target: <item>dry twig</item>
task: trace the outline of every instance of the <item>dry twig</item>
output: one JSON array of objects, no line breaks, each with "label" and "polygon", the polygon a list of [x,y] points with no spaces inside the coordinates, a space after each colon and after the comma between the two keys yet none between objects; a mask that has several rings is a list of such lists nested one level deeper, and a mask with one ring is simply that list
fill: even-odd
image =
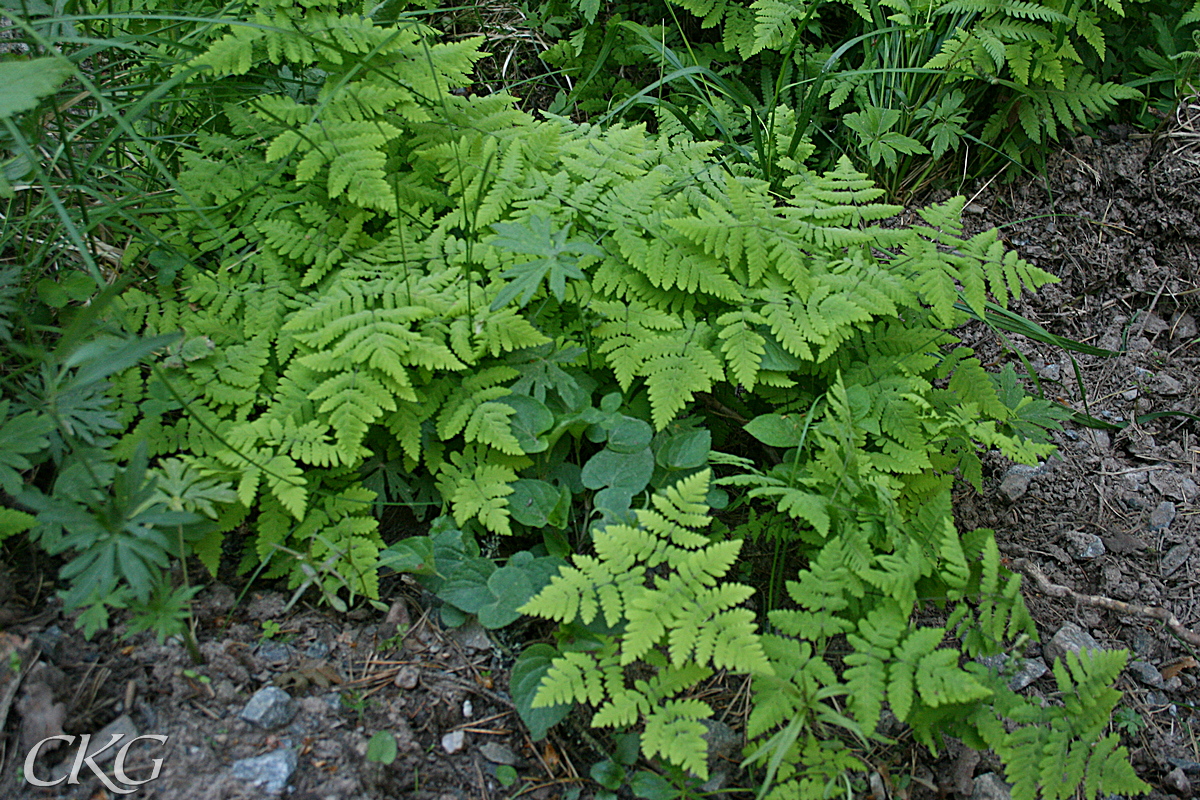
[{"label": "dry twig", "polygon": [[1200,635],[1184,626],[1172,612],[1160,607],[1127,603],[1103,596],[1082,594],[1062,585],[1052,583],[1038,566],[1027,559],[1021,558],[1012,562],[1013,569],[1025,575],[1033,581],[1038,591],[1051,596],[1072,599],[1082,604],[1126,614],[1160,620],[1179,638],[1195,646],[1200,646]]}]

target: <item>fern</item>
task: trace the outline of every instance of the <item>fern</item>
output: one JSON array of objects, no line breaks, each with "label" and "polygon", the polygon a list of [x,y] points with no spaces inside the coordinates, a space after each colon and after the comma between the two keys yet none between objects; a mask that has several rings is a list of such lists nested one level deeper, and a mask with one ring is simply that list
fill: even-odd
[{"label": "fern", "polygon": [[[539,690],[534,706],[583,701],[598,707],[591,723],[596,726],[627,726],[643,720],[642,749],[649,758],[658,755],[706,779],[704,726],[697,721],[711,716],[713,710],[703,701],[676,697],[716,669],[763,674],[771,672],[750,612],[739,607],[753,592],[746,586],[721,582],[740,549],[740,541],[713,543],[696,531],[708,525],[705,503],[711,475],[705,470],[653,496],[653,508],[637,511],[638,526],[610,525],[594,533],[595,557],[579,556],[520,610],[564,623],[591,623],[600,614],[609,628],[624,627],[621,636],[601,635],[602,647],[593,653],[568,652],[555,658]],[[623,669],[640,661],[655,669],[655,678],[630,681]]]}]

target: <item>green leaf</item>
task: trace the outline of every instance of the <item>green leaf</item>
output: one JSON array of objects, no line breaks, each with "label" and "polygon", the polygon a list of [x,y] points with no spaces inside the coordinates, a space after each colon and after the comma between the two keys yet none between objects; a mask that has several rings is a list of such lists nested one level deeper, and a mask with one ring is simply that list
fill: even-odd
[{"label": "green leaf", "polygon": [[488,580],[487,587],[493,599],[478,610],[477,615],[484,628],[493,629],[506,627],[522,615],[517,609],[524,605],[536,593],[537,589],[526,572],[518,567],[508,565],[495,571]]},{"label": "green leaf", "polygon": [[527,728],[533,741],[540,741],[545,738],[550,728],[564,719],[571,712],[572,704],[563,704],[534,708],[532,704],[543,679],[549,670],[553,659],[560,654],[555,648],[546,644],[535,644],[525,649],[517,659],[511,670],[509,683],[510,693],[519,716]]},{"label": "green leaf", "polygon": [[8,117],[35,108],[40,99],[55,92],[73,72],[74,68],[66,59],[51,57],[0,62],[0,85],[5,89],[0,95],[0,117]]},{"label": "green leaf", "polygon": [[625,769],[608,758],[593,765],[589,772],[590,777],[601,786],[612,791],[617,791],[625,783]]},{"label": "green leaf", "polygon": [[449,576],[438,592],[438,596],[445,601],[468,613],[475,614],[484,606],[494,601],[493,595],[488,586],[488,580],[497,569],[495,564],[490,560],[481,558],[470,558],[460,563],[453,574]]},{"label": "green leaf", "polygon": [[429,536],[416,536],[406,538],[396,542],[379,553],[379,565],[401,573],[412,573],[422,575],[431,575],[435,573],[434,543]]},{"label": "green leaf", "polygon": [[694,429],[673,433],[669,429],[658,436],[654,445],[655,459],[658,466],[669,469],[678,470],[698,469],[707,463],[712,441],[711,431],[704,429]]},{"label": "green leaf", "polygon": [[803,440],[805,424],[805,416],[796,414],[765,414],[757,417],[745,425],[745,431],[766,445],[773,447],[789,448],[799,446]]},{"label": "green leaf", "polygon": [[642,769],[635,774],[630,781],[630,788],[636,797],[646,800],[675,800],[679,795],[679,791],[670,782],[660,775]]},{"label": "green leaf", "polygon": [[525,454],[531,454],[543,452],[549,448],[550,442],[541,436],[554,425],[554,414],[540,401],[530,396],[518,394],[510,394],[493,402],[512,407],[515,411],[508,421],[513,435]]},{"label": "green leaf", "polygon": [[366,759],[371,762],[389,765],[395,761],[398,751],[395,735],[389,731],[377,731],[370,739],[367,746]]},{"label": "green leaf", "polygon": [[[566,519],[562,509],[563,491],[544,480],[521,479],[511,484],[514,490],[509,497],[509,510],[514,520],[531,528],[541,528],[551,525],[561,528]],[[568,505],[570,498],[569,492],[566,492]]]},{"label": "green leaf", "polygon": [[548,277],[551,292],[560,303],[564,299],[566,279],[585,279],[586,275],[576,265],[578,258],[571,253],[603,257],[604,251],[592,243],[567,241],[571,225],[555,231],[550,220],[540,216],[534,216],[529,221],[528,226],[516,223],[501,223],[491,226],[499,235],[491,240],[492,246],[512,252],[540,256],[536,259],[519,264],[503,273],[503,277],[513,279],[497,295],[491,306],[492,311],[498,310],[520,295],[519,308],[527,305],[540,287],[543,280]]},{"label": "green leaf", "polygon": [[633,417],[623,416],[609,432],[608,448],[615,452],[624,454],[637,453],[650,445],[653,435],[653,430],[649,423]]},{"label": "green leaf", "polygon": [[654,470],[654,458],[649,446],[632,453],[619,453],[607,448],[594,455],[584,466],[581,478],[585,487],[591,489],[601,489],[607,487],[617,488],[633,493],[641,492],[648,484]]},{"label": "green leaf", "polygon": [[519,776],[516,770],[512,765],[502,764],[496,767],[495,774],[498,781],[502,786],[506,788],[510,787],[517,782]]}]

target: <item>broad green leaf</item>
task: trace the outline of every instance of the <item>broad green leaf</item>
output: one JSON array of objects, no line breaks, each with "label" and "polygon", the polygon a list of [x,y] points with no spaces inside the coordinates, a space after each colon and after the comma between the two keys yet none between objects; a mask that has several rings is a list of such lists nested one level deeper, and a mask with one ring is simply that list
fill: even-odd
[{"label": "broad green leaf", "polygon": [[550,442],[541,436],[554,425],[554,414],[540,401],[530,396],[518,394],[510,394],[493,402],[511,406],[516,411],[508,420],[512,433],[524,453],[529,454],[540,453],[549,448]]},{"label": "broad green leaf", "polygon": [[592,456],[584,467],[582,473],[582,481],[585,487],[591,489],[601,489],[605,487],[618,487],[631,493],[640,492],[646,487],[653,473],[654,465],[654,457],[649,447],[645,447],[641,450],[633,453],[619,453],[607,448]]},{"label": "broad green leaf", "polygon": [[543,679],[550,668],[553,659],[560,654],[555,648],[546,644],[535,644],[525,649],[518,657],[511,670],[509,684],[510,693],[519,716],[528,729],[532,740],[539,741],[545,738],[550,728],[564,719],[571,712],[572,704],[563,704],[534,708],[532,704]]},{"label": "broad green leaf", "polygon": [[497,629],[510,624],[521,616],[518,609],[530,600],[537,590],[527,573],[519,567],[510,565],[497,570],[490,576],[487,585],[493,599],[478,610],[477,614],[481,625],[489,629]]},{"label": "broad green leaf", "polygon": [[772,447],[791,448],[801,444],[805,425],[805,416],[797,414],[765,414],[757,417],[745,425],[745,431],[763,443]]},{"label": "broad green leaf", "polygon": [[653,430],[648,422],[624,415],[609,432],[608,448],[618,453],[628,454],[640,452],[650,444],[653,436]]},{"label": "broad green leaf", "polygon": [[368,761],[388,765],[394,762],[398,753],[397,743],[393,733],[389,731],[377,731],[368,742],[367,749],[365,756]]},{"label": "broad green leaf", "polygon": [[430,575],[434,574],[435,570],[434,543],[428,536],[417,536],[401,539],[379,553],[379,564],[397,572]]},{"label": "broad green leaf", "polygon": [[0,94],[0,117],[8,117],[35,108],[40,99],[55,92],[73,72],[73,66],[64,59],[52,57],[0,62],[0,85],[5,88]]},{"label": "broad green leaf", "polygon": [[665,432],[660,434],[654,446],[656,463],[661,467],[676,470],[696,469],[704,466],[708,459],[712,437],[711,432],[705,429],[692,429],[674,433]]},{"label": "broad green leaf", "polygon": [[514,520],[532,528],[541,528],[551,524],[551,518],[555,515],[561,499],[561,493],[559,489],[544,481],[528,479],[521,479],[511,484],[514,490],[509,497],[509,510]]}]

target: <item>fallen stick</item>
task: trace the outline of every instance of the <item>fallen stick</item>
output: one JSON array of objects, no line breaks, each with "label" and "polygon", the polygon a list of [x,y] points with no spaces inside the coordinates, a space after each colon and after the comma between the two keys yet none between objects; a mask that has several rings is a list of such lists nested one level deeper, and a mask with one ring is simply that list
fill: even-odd
[{"label": "fallen stick", "polygon": [[1131,604],[1103,596],[1082,594],[1062,585],[1052,583],[1037,565],[1024,558],[1012,560],[1012,568],[1031,579],[1038,591],[1051,596],[1069,598],[1086,605],[1131,615],[1145,617],[1161,621],[1179,638],[1195,646],[1200,646],[1200,635],[1184,626],[1173,613],[1161,607]]}]

